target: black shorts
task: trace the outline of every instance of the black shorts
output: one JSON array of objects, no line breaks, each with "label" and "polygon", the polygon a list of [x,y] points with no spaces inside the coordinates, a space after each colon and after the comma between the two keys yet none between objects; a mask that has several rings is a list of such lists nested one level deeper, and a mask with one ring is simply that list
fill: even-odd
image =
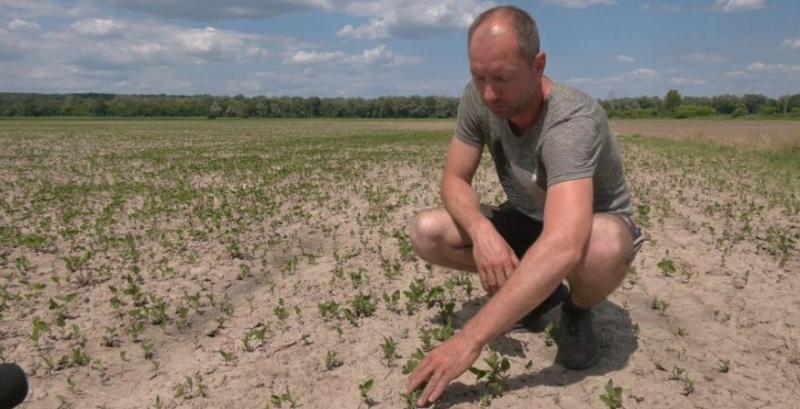
[{"label": "black shorts", "polygon": [[[543,229],[543,223],[532,218],[516,210],[508,201],[498,207],[482,206],[482,211],[491,221],[495,228],[508,243],[520,260],[527,250],[539,237]],[[644,238],[641,230],[628,215],[612,213],[622,220],[630,232],[633,242],[633,250],[628,259],[628,265],[632,262],[643,244]]]}]

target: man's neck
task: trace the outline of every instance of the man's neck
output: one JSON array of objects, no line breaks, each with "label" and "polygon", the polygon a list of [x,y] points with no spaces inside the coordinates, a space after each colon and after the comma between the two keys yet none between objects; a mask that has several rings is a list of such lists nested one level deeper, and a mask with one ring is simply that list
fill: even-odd
[{"label": "man's neck", "polygon": [[552,88],[552,81],[545,76],[542,76],[541,81],[540,93],[539,93],[532,98],[530,104],[517,115],[509,119],[510,124],[512,129],[517,136],[521,135],[533,127],[538,119],[541,112],[544,101],[549,95]]}]

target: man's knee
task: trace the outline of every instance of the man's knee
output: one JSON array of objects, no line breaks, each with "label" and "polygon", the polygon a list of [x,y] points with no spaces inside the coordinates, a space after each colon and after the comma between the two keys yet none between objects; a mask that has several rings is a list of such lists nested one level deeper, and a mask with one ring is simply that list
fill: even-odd
[{"label": "man's knee", "polygon": [[415,215],[410,224],[409,229],[409,233],[412,246],[418,255],[425,253],[434,245],[441,234],[441,227],[436,214],[436,209],[425,210]]}]

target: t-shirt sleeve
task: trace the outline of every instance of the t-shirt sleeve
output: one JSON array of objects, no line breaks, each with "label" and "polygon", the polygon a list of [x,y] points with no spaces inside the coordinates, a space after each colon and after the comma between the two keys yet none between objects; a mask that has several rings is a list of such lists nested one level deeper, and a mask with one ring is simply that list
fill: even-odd
[{"label": "t-shirt sleeve", "polygon": [[457,114],[456,135],[461,141],[473,146],[482,147],[485,141],[482,123],[480,116],[480,106],[481,102],[471,82],[469,82],[465,88],[460,101]]},{"label": "t-shirt sleeve", "polygon": [[589,117],[576,117],[562,123],[551,129],[543,143],[541,153],[544,166],[547,176],[547,183],[548,187],[560,182],[593,177],[603,145],[596,121]]}]

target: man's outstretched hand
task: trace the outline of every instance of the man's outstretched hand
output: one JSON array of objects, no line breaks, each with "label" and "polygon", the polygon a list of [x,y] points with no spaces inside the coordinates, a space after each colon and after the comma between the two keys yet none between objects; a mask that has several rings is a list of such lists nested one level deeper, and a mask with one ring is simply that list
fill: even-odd
[{"label": "man's outstretched hand", "polygon": [[482,345],[466,336],[463,332],[459,332],[450,339],[428,353],[409,378],[406,393],[410,394],[421,385],[427,383],[417,403],[419,407],[435,401],[440,397],[449,383],[468,369],[480,355]]}]

